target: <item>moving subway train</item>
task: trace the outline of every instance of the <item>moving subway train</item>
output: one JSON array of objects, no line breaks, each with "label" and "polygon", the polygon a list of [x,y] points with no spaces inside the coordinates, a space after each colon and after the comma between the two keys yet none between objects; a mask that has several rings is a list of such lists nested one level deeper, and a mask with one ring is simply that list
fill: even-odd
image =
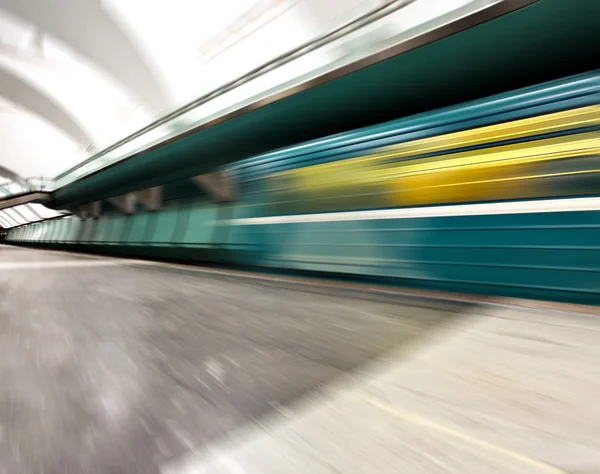
[{"label": "moving subway train", "polygon": [[192,196],[181,182],[165,186],[165,208],[153,213],[141,211],[130,217],[109,209],[100,219],[83,221],[73,217],[11,230],[7,240],[51,247],[133,255],[214,261],[299,272],[317,272],[333,276],[385,281],[415,287],[595,303],[600,300],[600,70],[570,78],[329,137],[244,160],[225,170],[237,178],[239,198],[233,203],[214,204],[205,196]]}]

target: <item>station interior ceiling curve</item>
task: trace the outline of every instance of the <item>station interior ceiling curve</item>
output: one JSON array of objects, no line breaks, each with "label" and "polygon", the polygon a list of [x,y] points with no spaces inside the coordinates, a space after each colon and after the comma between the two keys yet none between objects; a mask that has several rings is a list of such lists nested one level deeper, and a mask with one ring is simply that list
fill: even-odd
[{"label": "station interior ceiling curve", "polygon": [[[163,2],[104,0],[0,0],[0,126],[4,132],[0,135],[0,198],[9,194],[6,185],[21,181],[48,180],[189,101],[314,38],[391,1],[385,0],[232,0],[226,2],[193,2],[186,0]],[[405,10],[396,28],[401,30],[431,17],[469,4],[472,0],[414,0]],[[10,227],[48,216],[40,204],[20,206],[22,210],[0,211],[0,227]],[[328,50],[321,55],[311,55],[311,61],[328,62],[336,52]],[[502,0],[489,0],[490,5]]]}]

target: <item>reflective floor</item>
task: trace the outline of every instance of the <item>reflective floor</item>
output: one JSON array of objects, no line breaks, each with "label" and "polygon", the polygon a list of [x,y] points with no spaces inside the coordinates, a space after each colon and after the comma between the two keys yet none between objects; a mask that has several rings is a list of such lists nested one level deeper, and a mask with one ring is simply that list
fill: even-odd
[{"label": "reflective floor", "polygon": [[454,473],[591,474],[600,472],[600,322],[597,317],[509,308],[473,308],[436,333],[412,346],[399,347],[376,362],[357,370],[351,378],[332,384],[323,392],[308,397],[286,416],[267,417],[259,428],[249,429],[173,466],[170,472],[201,473],[385,473]]},{"label": "reflective floor", "polygon": [[[403,301],[395,297],[355,295],[345,292],[205,273],[166,265],[0,246],[0,386],[0,473],[147,473],[185,470],[196,456],[273,417],[287,417],[301,401],[324,391],[387,354],[416,346],[461,318],[472,305],[412,300]],[[273,472],[291,472],[292,464],[284,468]],[[259,465],[253,472],[267,472]]]}]

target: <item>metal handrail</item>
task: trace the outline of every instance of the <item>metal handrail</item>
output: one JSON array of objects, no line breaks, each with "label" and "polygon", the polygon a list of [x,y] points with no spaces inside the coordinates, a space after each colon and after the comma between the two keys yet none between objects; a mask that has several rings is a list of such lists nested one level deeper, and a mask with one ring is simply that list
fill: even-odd
[{"label": "metal handrail", "polygon": [[129,142],[203,104],[263,75],[327,44],[351,33],[400,9],[416,1],[417,0],[392,0],[348,22],[337,28],[295,48],[255,68],[241,76],[176,109],[97,153],[55,177],[54,181],[58,180]]}]

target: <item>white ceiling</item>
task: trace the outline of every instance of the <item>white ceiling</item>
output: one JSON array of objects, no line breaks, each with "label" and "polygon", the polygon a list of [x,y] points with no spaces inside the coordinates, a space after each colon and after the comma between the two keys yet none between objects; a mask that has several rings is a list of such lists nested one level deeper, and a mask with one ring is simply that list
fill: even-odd
[{"label": "white ceiling", "polygon": [[[169,0],[0,0],[0,180],[11,174],[24,178],[32,177],[49,179],[173,109],[329,30],[383,4],[387,0],[227,0],[223,1]],[[411,8],[415,18],[431,14],[431,10],[448,11],[472,0],[419,0]],[[410,10],[404,18],[409,22]],[[6,183],[0,182],[0,190]]]},{"label": "white ceiling", "polygon": [[307,40],[354,11],[373,8],[379,2],[375,0],[327,0],[334,8],[321,20],[314,15],[321,0],[230,0],[219,2],[184,0],[157,1],[137,0],[0,0],[0,165],[23,177],[35,176],[52,177],[98,150],[135,131],[166,112],[200,95]]},{"label": "white ceiling", "polygon": [[29,223],[41,221],[60,216],[65,213],[52,210],[40,204],[25,204],[6,209],[0,210],[0,228],[7,229]]}]

